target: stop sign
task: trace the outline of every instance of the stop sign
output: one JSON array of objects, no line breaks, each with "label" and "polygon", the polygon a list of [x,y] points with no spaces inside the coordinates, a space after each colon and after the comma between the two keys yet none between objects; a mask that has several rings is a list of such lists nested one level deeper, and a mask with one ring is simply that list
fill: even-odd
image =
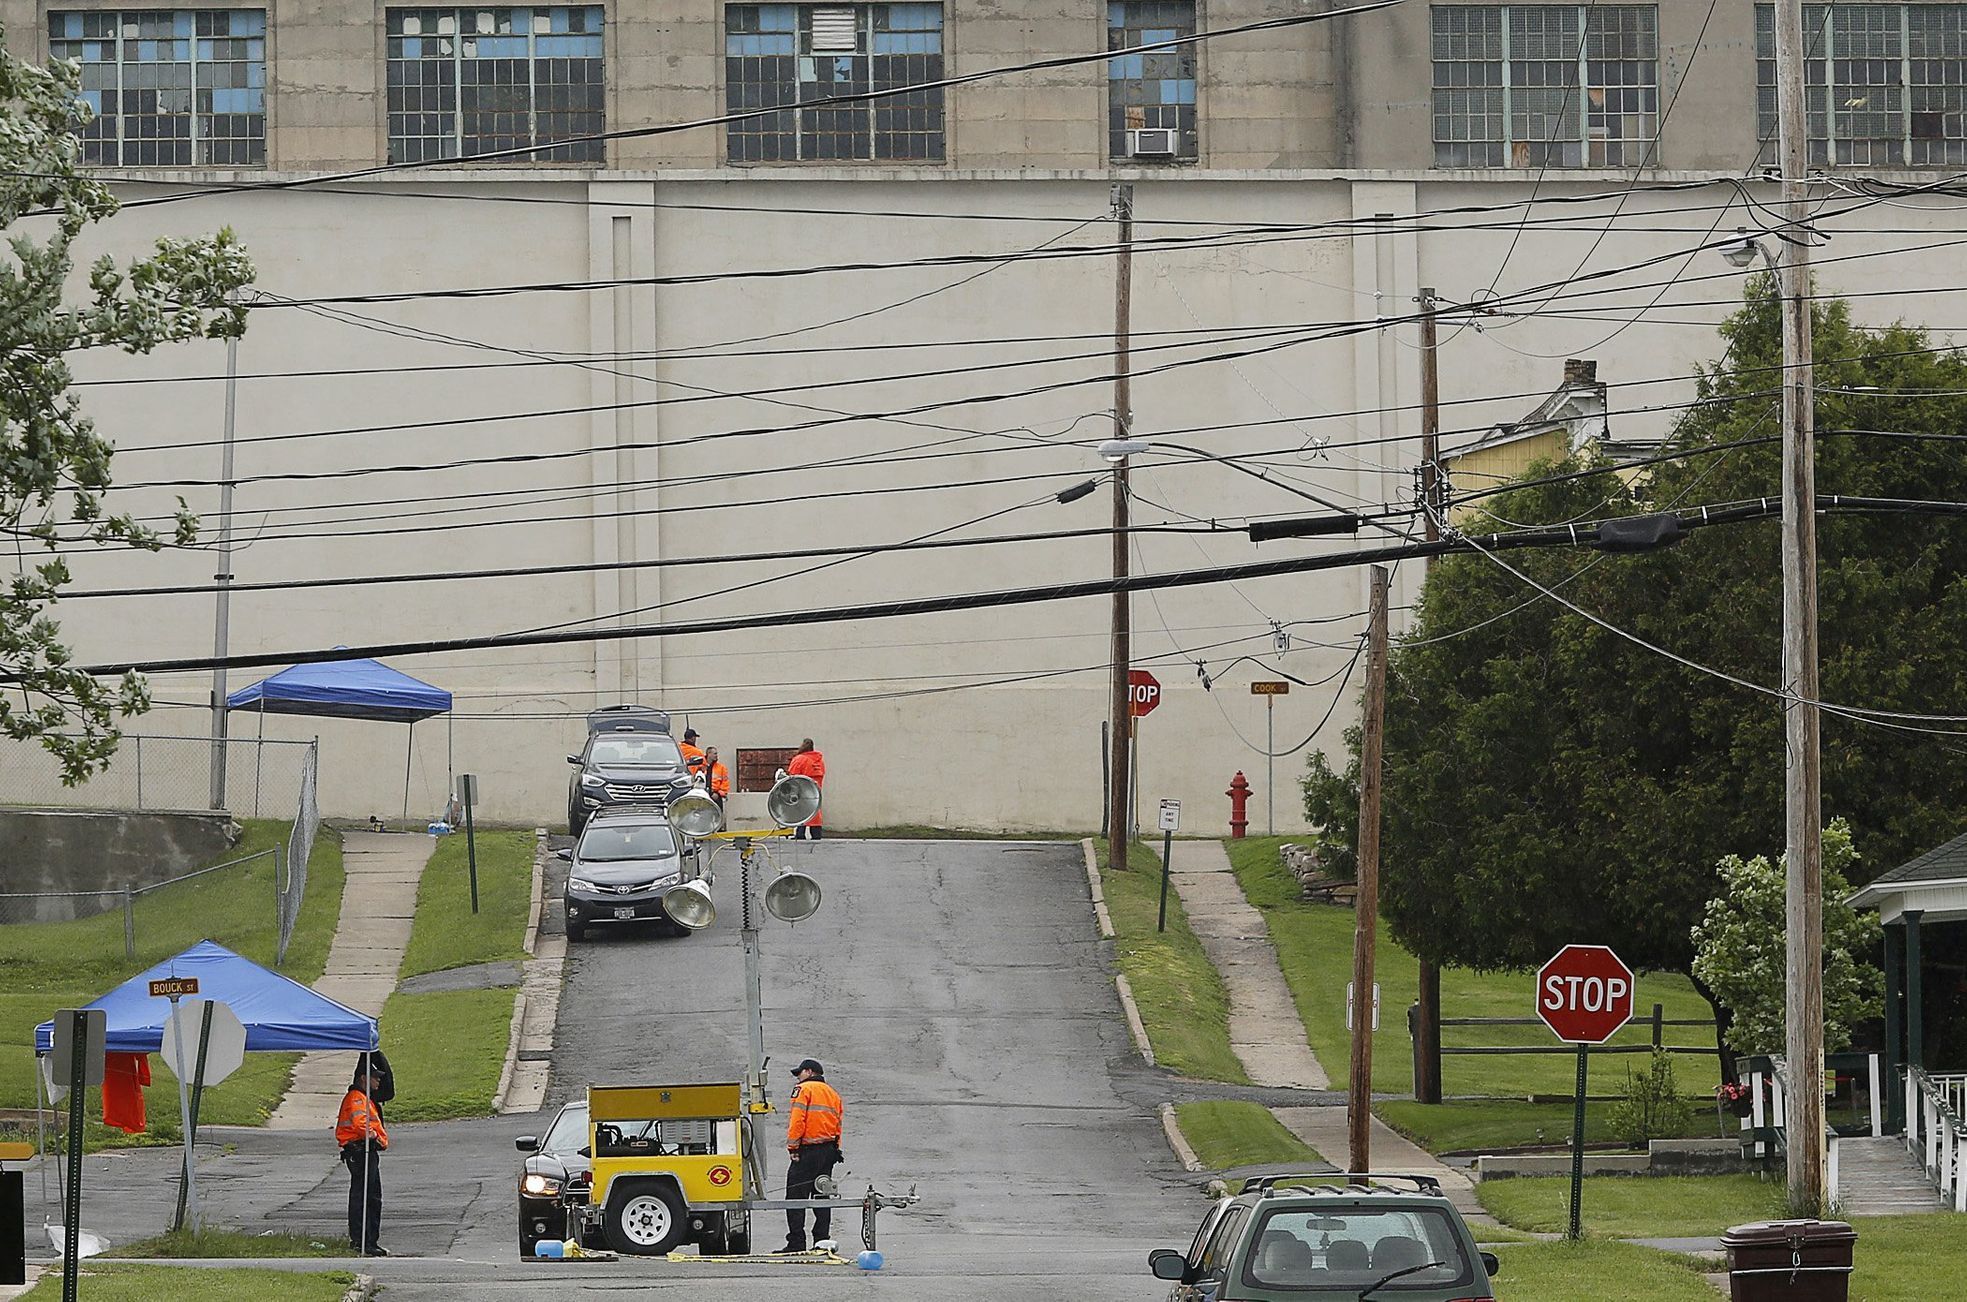
[{"label": "stop sign", "polygon": [[1539,1017],[1560,1039],[1571,1043],[1603,1044],[1632,1017],[1634,1006],[1634,978],[1630,969],[1607,946],[1567,945],[1537,971],[1536,1010]]},{"label": "stop sign", "polygon": [[1129,712],[1132,717],[1140,717],[1149,714],[1158,706],[1162,689],[1156,678],[1149,671],[1136,669],[1129,672],[1128,689]]}]

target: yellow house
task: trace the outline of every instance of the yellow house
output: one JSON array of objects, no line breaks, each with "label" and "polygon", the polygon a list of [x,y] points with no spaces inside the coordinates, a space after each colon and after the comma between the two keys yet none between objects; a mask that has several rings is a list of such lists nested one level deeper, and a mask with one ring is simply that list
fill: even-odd
[{"label": "yellow house", "polygon": [[[1442,453],[1442,463],[1453,494],[1464,494],[1497,487],[1526,477],[1531,467],[1540,462],[1553,462],[1593,446],[1616,463],[1647,456],[1659,449],[1656,441],[1633,442],[1613,440],[1609,425],[1605,383],[1598,379],[1596,361],[1571,358],[1564,363],[1563,380],[1559,387],[1521,420],[1493,428],[1471,444]],[[1484,499],[1452,508],[1449,517],[1455,525],[1479,532],[1506,526],[1484,513]],[[1629,480],[1641,472],[1621,475]]]}]

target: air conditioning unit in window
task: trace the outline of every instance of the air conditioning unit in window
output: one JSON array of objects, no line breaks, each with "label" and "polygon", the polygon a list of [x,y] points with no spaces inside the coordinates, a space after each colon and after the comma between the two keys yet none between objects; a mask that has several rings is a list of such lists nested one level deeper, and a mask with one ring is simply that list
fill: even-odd
[{"label": "air conditioning unit in window", "polygon": [[1179,142],[1176,129],[1136,129],[1128,131],[1127,152],[1129,157],[1148,158],[1172,158],[1177,155]]}]

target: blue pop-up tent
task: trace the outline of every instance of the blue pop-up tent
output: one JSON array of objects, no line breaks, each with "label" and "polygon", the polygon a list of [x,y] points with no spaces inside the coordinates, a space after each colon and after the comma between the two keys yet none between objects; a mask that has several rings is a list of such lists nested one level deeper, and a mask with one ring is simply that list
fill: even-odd
[{"label": "blue pop-up tent", "polygon": [[[297,665],[228,695],[228,710],[249,710],[260,714],[262,736],[266,713],[323,716],[407,723],[411,732],[407,741],[403,814],[408,818],[415,721],[450,712],[454,701],[451,692],[416,679],[373,659],[360,659]],[[451,764],[447,739],[447,791]]]},{"label": "blue pop-up tent", "polygon": [[[165,1020],[171,1009],[170,1000],[149,995],[149,981],[170,977],[193,977],[199,980],[198,997],[227,1003],[245,1027],[247,1051],[375,1050],[380,1047],[377,1021],[208,940],[126,981],[85,1006],[106,1012],[106,1052],[160,1053]],[[44,1056],[53,1050],[53,1020],[35,1027],[35,1053]]]}]

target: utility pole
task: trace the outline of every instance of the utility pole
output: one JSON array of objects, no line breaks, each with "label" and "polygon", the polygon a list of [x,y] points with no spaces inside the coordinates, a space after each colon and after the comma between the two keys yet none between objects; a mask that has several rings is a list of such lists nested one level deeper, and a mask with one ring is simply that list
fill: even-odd
[{"label": "utility pole", "polygon": [[[1421,452],[1420,485],[1426,542],[1438,542],[1440,535],[1436,512],[1442,509],[1438,440],[1439,415],[1438,339],[1435,290],[1426,286],[1419,291],[1421,347]],[[1416,1068],[1414,1086],[1416,1102],[1437,1105],[1442,1099],[1440,973],[1436,964],[1424,957],[1418,960],[1418,982],[1414,1031]],[[1431,560],[1424,562],[1424,574],[1433,567]]]},{"label": "utility pole", "polygon": [[1357,868],[1348,1103],[1348,1171],[1370,1171],[1370,1134],[1372,1087],[1372,1021],[1378,911],[1381,777],[1387,652],[1388,570],[1376,564],[1371,571],[1370,621],[1361,746],[1361,799],[1357,843]]},{"label": "utility pole", "polygon": [[[1130,748],[1133,726],[1130,709],[1131,629],[1130,596],[1123,590],[1116,590],[1112,596],[1111,637],[1111,733],[1108,826],[1108,864],[1115,871],[1127,868],[1131,810]],[[1133,186],[1116,184],[1112,191],[1113,214],[1117,224],[1114,349],[1113,437],[1118,441],[1131,438],[1130,348],[1133,215]],[[1122,457],[1114,463],[1112,563],[1114,579],[1123,581],[1129,573],[1129,474],[1127,458]]]},{"label": "utility pole", "polygon": [[1813,438],[1814,378],[1810,285],[1809,209],[1802,0],[1782,0],[1775,7],[1776,80],[1784,230],[1778,245],[1778,277],[1783,319],[1782,545],[1783,613],[1782,681],[1785,689],[1786,936],[1787,1186],[1791,1212],[1815,1216],[1825,1209],[1826,1149],[1823,1100],[1822,904],[1817,579]]},{"label": "utility pole", "polygon": [[226,807],[228,730],[227,675],[223,662],[229,651],[229,590],[233,577],[231,564],[237,376],[237,337],[226,339],[226,370],[217,552],[219,560],[216,594],[214,656],[219,663],[213,667],[209,808],[220,811]]}]

